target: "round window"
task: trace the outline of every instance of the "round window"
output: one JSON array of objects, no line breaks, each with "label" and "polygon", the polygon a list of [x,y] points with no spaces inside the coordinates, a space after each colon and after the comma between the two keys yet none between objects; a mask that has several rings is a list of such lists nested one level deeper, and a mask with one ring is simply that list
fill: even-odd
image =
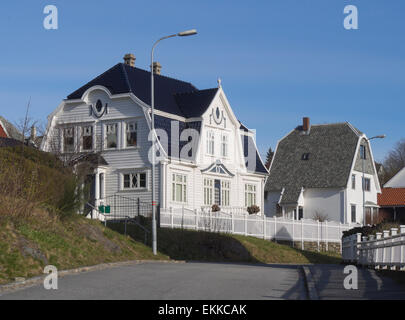
[{"label": "round window", "polygon": [[101,100],[97,100],[96,105],[96,110],[99,112],[101,112],[103,107]]}]

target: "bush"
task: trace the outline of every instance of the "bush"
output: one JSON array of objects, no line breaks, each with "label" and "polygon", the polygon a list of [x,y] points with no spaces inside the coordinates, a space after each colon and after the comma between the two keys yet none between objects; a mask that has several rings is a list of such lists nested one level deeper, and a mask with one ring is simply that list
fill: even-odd
[{"label": "bush", "polygon": [[217,212],[221,210],[219,206],[217,204],[213,204],[211,208],[212,213],[213,212]]},{"label": "bush", "polygon": [[260,208],[256,205],[251,205],[253,206],[248,207],[247,210],[249,214],[256,214],[256,213],[260,212]]},{"label": "bush", "polygon": [[77,194],[78,186],[76,179],[71,169],[63,168],[61,162],[52,156],[31,148],[25,147],[23,155],[20,148],[0,148],[0,217],[6,217],[10,218],[16,222],[21,221],[33,214],[34,210],[41,207],[58,214],[61,218],[72,214],[78,207],[80,195]]},{"label": "bush", "polygon": [[376,233],[381,233],[385,230],[389,230],[392,228],[398,228],[398,230],[400,226],[398,223],[392,222],[383,222],[372,226],[368,226],[358,227],[345,231],[343,231],[343,238],[354,234],[361,233],[362,235],[363,236],[376,235]]}]

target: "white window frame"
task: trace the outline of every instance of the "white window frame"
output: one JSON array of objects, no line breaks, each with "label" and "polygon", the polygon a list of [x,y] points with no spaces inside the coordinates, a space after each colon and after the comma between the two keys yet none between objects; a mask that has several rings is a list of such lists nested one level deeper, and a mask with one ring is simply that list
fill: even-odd
[{"label": "white window frame", "polygon": [[231,182],[228,180],[221,180],[221,206],[228,207],[230,206],[230,197],[231,191],[230,193],[231,187]]},{"label": "white window frame", "polygon": [[[362,178],[362,187],[364,191],[369,192],[371,191],[371,179],[366,177]],[[368,182],[368,188],[366,188],[366,182]]]},{"label": "white window frame", "polygon": [[215,155],[215,134],[214,130],[211,129],[207,131],[207,150],[206,150],[208,155]]},{"label": "white window frame", "polygon": [[223,133],[221,136],[221,155],[223,158],[227,158],[229,155],[229,138],[228,134]]},{"label": "white window frame", "polygon": [[245,207],[249,207],[253,205],[257,205],[257,188],[255,184],[246,183],[245,186],[244,192],[245,194]]},{"label": "white window frame", "polygon": [[[119,139],[120,139],[119,130],[119,123],[117,122],[112,122],[110,123],[105,123],[104,126],[104,130],[105,134],[104,139],[105,143],[104,144],[104,148],[107,150],[114,150],[118,149]],[[108,137],[110,129],[110,128],[114,127],[115,125],[116,143],[116,147],[108,147]]]},{"label": "white window frame", "polygon": [[214,200],[214,179],[208,178],[204,178],[203,185],[203,187],[204,205],[209,206],[213,204]]},{"label": "white window frame", "polygon": [[[353,223],[357,222],[357,208],[356,204],[351,204],[350,209],[351,209],[350,212],[350,222]],[[353,207],[354,209],[354,222],[353,219]]]},{"label": "white window frame", "polygon": [[[95,146],[95,129],[93,125],[87,125],[85,124],[80,126],[80,150],[83,152],[90,152],[94,150]],[[91,136],[92,138],[92,145],[90,149],[84,149],[84,137],[86,137],[87,136]],[[92,129],[89,131],[91,131],[90,133],[86,132],[86,129],[90,129],[88,128]]]},{"label": "white window frame", "polygon": [[[122,175],[122,181],[121,190],[125,191],[132,190],[147,190],[148,188],[148,173],[145,171],[136,171],[132,172],[125,172],[121,173]],[[145,186],[140,186],[140,175],[145,175]],[[125,176],[129,174],[129,181],[130,185],[129,187],[125,187]],[[137,176],[137,185],[133,185],[133,180],[134,176]]]},{"label": "white window frame", "polygon": [[[75,146],[76,140],[75,136],[76,130],[77,130],[75,126],[67,126],[62,128],[62,152],[65,153],[74,153],[75,151]],[[69,136],[69,138],[73,138],[72,150],[67,150],[65,149],[66,145],[65,139],[66,137],[67,130],[72,130],[72,132]]]},{"label": "white window frame", "polygon": [[[130,120],[132,121],[125,121],[124,124],[125,135],[124,136],[124,144],[125,148],[137,148],[139,144],[138,133],[138,122],[134,120]],[[136,136],[136,145],[128,145],[127,140],[128,142],[127,135],[130,132],[135,132]],[[128,129],[130,125],[134,125],[134,129],[132,131]]]},{"label": "white window frame", "polygon": [[355,190],[356,188],[356,175],[354,174],[352,174],[351,180],[351,184],[352,190]]},{"label": "white window frame", "polygon": [[[187,176],[186,174],[176,173],[172,173],[172,198],[171,198],[173,202],[180,203],[184,204],[187,203],[188,198],[187,191]],[[180,187],[180,197],[178,200],[176,190],[177,192],[177,187]]]}]

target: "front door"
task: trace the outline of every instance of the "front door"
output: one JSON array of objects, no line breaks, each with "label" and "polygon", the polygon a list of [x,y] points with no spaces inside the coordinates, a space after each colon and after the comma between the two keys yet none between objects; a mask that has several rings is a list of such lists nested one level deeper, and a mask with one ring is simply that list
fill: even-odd
[{"label": "front door", "polygon": [[89,213],[91,213],[91,218],[93,218],[92,214],[93,212],[93,208],[95,205],[95,190],[96,186],[95,181],[95,175],[93,174],[91,175],[87,175],[85,180],[84,187],[84,199],[85,205],[84,212],[86,216]]}]

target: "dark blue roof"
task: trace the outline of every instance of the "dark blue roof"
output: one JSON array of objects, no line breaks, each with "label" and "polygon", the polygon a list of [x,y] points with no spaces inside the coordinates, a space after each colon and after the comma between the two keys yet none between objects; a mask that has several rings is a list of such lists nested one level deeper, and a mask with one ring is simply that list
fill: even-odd
[{"label": "dark blue roof", "polygon": [[[186,122],[175,120],[161,116],[155,114],[155,128],[157,133],[159,137],[160,142],[165,150],[165,151],[169,157],[186,159],[191,160],[195,159],[195,155],[197,148],[198,140],[198,136],[189,140],[180,141],[181,135],[184,131],[184,138],[188,138],[187,132],[184,130],[188,129],[192,129],[196,130],[195,133],[200,134],[201,125],[201,121]],[[191,141],[193,146],[192,152],[195,153],[188,152],[184,155],[181,154],[181,151],[185,145]],[[172,134],[179,132],[177,137],[172,137]],[[167,135],[161,134],[163,133],[159,130],[163,130]],[[175,145],[171,145],[174,143],[178,145],[178,151]],[[178,131],[175,128],[178,127]]]},{"label": "dark blue roof", "polygon": [[186,118],[197,117],[202,116],[207,109],[211,103],[219,88],[211,88],[213,89],[198,90],[190,92],[175,94],[175,98],[176,102],[183,114]]},{"label": "dark blue roof", "polygon": [[268,172],[261,160],[258,152],[252,137],[250,136],[245,135],[241,135],[242,145],[244,153],[244,156],[246,160],[246,166],[249,172],[262,173],[263,173],[267,174]]},{"label": "dark blue roof", "polygon": [[[151,89],[150,76],[150,72],[145,70],[130,66],[122,63],[119,63],[108,70],[69,95],[67,99],[80,99],[85,91],[91,87],[97,85],[105,86],[112,94],[126,93],[131,92],[145,103],[150,105],[150,95]],[[206,100],[207,96],[204,89],[201,95],[195,86],[190,83],[167,77],[160,75],[154,75],[155,97],[155,107],[159,110],[184,117],[185,115],[177,103],[174,95],[187,92],[194,96],[201,96],[203,105],[208,107]],[[182,107],[186,112],[186,114],[193,114],[193,112],[182,103]],[[199,107],[199,114],[203,108],[199,106],[198,99],[195,99],[195,105]]]}]

